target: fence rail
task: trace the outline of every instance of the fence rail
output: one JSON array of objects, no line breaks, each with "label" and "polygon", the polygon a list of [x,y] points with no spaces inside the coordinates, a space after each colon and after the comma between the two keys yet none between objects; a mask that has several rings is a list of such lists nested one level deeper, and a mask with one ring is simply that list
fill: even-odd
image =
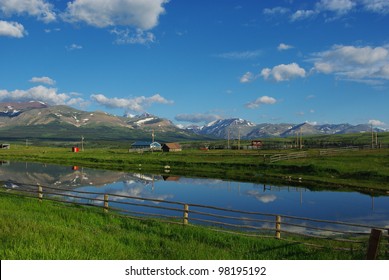
[{"label": "fence rail", "polygon": [[328,149],[324,149],[319,151],[319,155],[321,156],[326,155],[330,155],[344,152],[351,151],[358,151],[361,149],[357,146],[351,146],[347,147],[337,148]]},{"label": "fence rail", "polygon": [[[312,157],[316,157],[318,153],[308,153],[308,151],[299,151],[301,152],[296,152],[276,154],[264,155],[263,158],[265,163],[274,163],[280,161],[296,159],[303,158]],[[352,146],[332,148],[320,149],[319,156],[335,155],[340,153],[353,151],[357,151],[369,149],[382,149],[389,146],[389,145],[379,145]]]},{"label": "fence rail", "polygon": [[[370,234],[372,228],[381,232],[382,236],[379,243],[384,247],[385,257],[389,259],[389,228],[336,221],[324,220],[241,210],[228,209],[219,207],[149,198],[110,193],[80,191],[37,185],[14,184],[12,188],[5,189],[9,193],[37,198],[40,203],[47,200],[101,208],[104,213],[112,212],[119,213],[136,219],[157,218],[164,222],[186,225],[198,224],[211,226],[211,230],[226,231],[231,233],[254,236],[269,237],[296,242],[296,238],[312,240],[323,240],[331,242],[332,249],[343,250],[357,250],[367,246]],[[315,244],[309,243],[303,244],[319,247],[327,247],[319,242]],[[376,252],[370,254],[375,256]]]},{"label": "fence rail", "polygon": [[307,152],[305,151],[301,151],[303,152],[296,152],[285,154],[278,154],[272,155],[268,158],[268,162],[271,163],[277,162],[283,160],[288,160],[292,159],[305,158],[307,157]]}]

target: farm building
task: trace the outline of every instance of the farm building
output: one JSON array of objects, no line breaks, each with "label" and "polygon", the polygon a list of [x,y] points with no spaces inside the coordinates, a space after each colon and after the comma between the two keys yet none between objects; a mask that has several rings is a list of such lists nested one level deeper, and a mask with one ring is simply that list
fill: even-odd
[{"label": "farm building", "polygon": [[160,150],[162,149],[162,145],[160,143],[156,142],[138,141],[134,143],[131,146],[132,149],[143,149],[156,150]]},{"label": "farm building", "polygon": [[258,149],[262,147],[263,146],[263,142],[260,140],[252,140],[251,143],[252,148],[254,149]]},{"label": "farm building", "polygon": [[162,145],[160,143],[156,142],[152,142],[150,145],[150,149],[155,151],[156,150],[160,150],[162,149]]},{"label": "farm building", "polygon": [[132,149],[141,149],[150,148],[150,146],[152,142],[142,141],[138,141],[136,142],[135,142],[131,145]]},{"label": "farm building", "polygon": [[165,152],[175,152],[182,151],[182,149],[179,143],[165,143],[164,145],[163,143],[162,150]]}]

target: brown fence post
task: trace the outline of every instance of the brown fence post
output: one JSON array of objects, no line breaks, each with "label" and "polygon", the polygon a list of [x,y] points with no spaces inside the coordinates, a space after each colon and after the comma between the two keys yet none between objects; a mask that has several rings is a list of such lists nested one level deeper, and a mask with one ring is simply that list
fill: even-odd
[{"label": "brown fence post", "polygon": [[377,259],[379,246],[382,234],[382,231],[377,229],[371,229],[371,233],[370,235],[367,253],[366,258],[368,260],[373,260]]},{"label": "brown fence post", "polygon": [[104,212],[106,213],[108,212],[109,204],[108,206],[108,201],[109,197],[108,194],[104,194]]},{"label": "brown fence post", "polygon": [[281,216],[276,216],[276,238],[279,239],[281,238]]},{"label": "brown fence post", "polygon": [[187,204],[184,205],[183,221],[183,225],[188,225],[189,208],[189,205]]},{"label": "brown fence post", "polygon": [[43,189],[41,185],[39,183],[38,185],[38,198],[40,203],[42,203],[43,199]]},{"label": "brown fence post", "polygon": [[388,241],[386,245],[387,246],[386,249],[386,256],[389,257],[389,229],[387,229],[387,236],[388,234],[387,239]]}]

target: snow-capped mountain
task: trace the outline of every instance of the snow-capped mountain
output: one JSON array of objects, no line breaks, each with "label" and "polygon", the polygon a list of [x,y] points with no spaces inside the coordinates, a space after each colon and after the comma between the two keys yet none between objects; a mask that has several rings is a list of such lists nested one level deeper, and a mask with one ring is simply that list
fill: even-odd
[{"label": "snow-capped mountain", "polygon": [[136,116],[125,117],[117,116],[101,111],[89,112],[80,110],[64,105],[51,106],[38,102],[28,103],[0,103],[0,124],[1,136],[4,138],[21,139],[32,138],[67,139],[78,139],[82,135],[90,139],[100,140],[105,139],[111,140],[120,139],[147,140],[151,139],[152,130],[155,131],[156,138],[160,141],[175,141],[178,139],[195,139],[204,138],[188,131],[177,127],[169,120],[158,117],[147,113]]},{"label": "snow-capped mountain", "polygon": [[[321,125],[311,124],[306,122],[299,124],[284,123],[278,124],[270,124],[266,123],[260,124],[255,124],[249,121],[235,118],[236,119],[231,119],[217,120],[204,126],[198,126],[187,128],[193,132],[202,135],[206,135],[224,139],[230,138],[231,139],[236,139],[240,137],[242,139],[250,139],[274,137],[287,137],[294,136],[301,133],[304,135],[317,135],[334,134],[357,133],[367,132],[371,131],[371,126],[367,124],[354,125],[348,124],[327,124]],[[386,129],[374,128],[374,131],[379,132],[385,132]]]},{"label": "snow-capped mountain", "polygon": [[14,102],[0,103],[0,116],[7,117],[15,117],[26,111],[33,109],[37,109],[48,108],[47,104],[46,104],[42,102],[32,101],[30,102]]},{"label": "snow-capped mountain", "polygon": [[126,122],[130,125],[135,128],[148,128],[157,129],[160,131],[165,131],[176,130],[178,127],[174,125],[171,121],[145,112],[146,113],[140,114],[142,115],[131,116],[127,117]]},{"label": "snow-capped mountain", "polygon": [[[341,134],[367,132],[371,131],[371,125],[367,124],[354,125],[348,124],[324,124],[318,125],[310,123],[294,124],[289,123],[273,124],[266,123],[258,124],[240,118],[220,119],[203,126],[192,126],[184,128],[173,124],[170,120],[147,113],[139,115],[129,115],[121,117],[99,111],[93,112],[82,111],[68,106],[50,106],[41,102],[25,102],[23,103],[0,103],[0,128],[2,137],[24,138],[31,137],[38,138],[44,135],[51,139],[60,139],[73,138],[77,135],[87,135],[96,139],[123,139],[127,138],[138,139],[150,139],[152,133],[160,138],[168,138],[173,141],[179,139],[203,139],[207,138],[232,139],[254,139],[270,137],[290,137],[298,134],[309,135]],[[383,132],[388,130],[374,127],[374,131]]]},{"label": "snow-capped mountain", "polygon": [[247,120],[237,118],[233,118],[231,119],[220,119],[212,122],[203,127],[199,128],[198,133],[204,135],[208,135],[220,138],[224,138],[227,139],[228,137],[232,138],[236,138],[240,137],[245,136],[257,125]]}]

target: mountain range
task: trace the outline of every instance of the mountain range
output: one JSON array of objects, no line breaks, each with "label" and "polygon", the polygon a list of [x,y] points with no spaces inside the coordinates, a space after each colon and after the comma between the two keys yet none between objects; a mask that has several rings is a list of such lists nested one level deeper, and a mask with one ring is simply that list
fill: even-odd
[{"label": "mountain range", "polygon": [[[198,134],[212,136],[225,139],[229,138],[232,139],[251,139],[275,137],[292,137],[298,134],[309,135],[321,135],[338,134],[357,133],[370,132],[372,127],[368,124],[351,125],[347,123],[343,124],[332,124],[316,125],[305,122],[301,124],[284,123],[276,124],[267,123],[255,124],[249,121],[237,118],[232,119],[217,120],[208,124],[208,125],[196,127],[190,127],[189,129]],[[388,130],[380,128],[373,128],[374,132],[384,132]]]},{"label": "mountain range", "polygon": [[50,106],[41,102],[26,102],[24,103],[0,103],[0,138],[14,140],[31,138],[55,141],[77,141],[82,137],[91,140],[105,140],[109,141],[116,140],[124,141],[151,140],[151,135],[154,130],[155,136],[166,141],[176,141],[179,139],[194,139],[205,138],[202,136],[195,135],[191,132],[177,127],[171,121],[146,113],[136,116],[126,117],[117,116],[100,111],[90,112],[79,110],[65,105]]},{"label": "mountain range", "polygon": [[[19,139],[34,138],[52,140],[76,140],[83,136],[93,139],[104,140],[151,140],[151,134],[155,135],[157,141],[172,141],[204,139],[239,139],[252,139],[274,137],[284,137],[295,136],[299,133],[306,135],[315,135],[357,133],[367,132],[371,131],[371,126],[367,124],[354,125],[348,124],[332,124],[316,125],[308,123],[297,124],[287,123],[274,124],[268,123],[257,124],[240,118],[220,119],[203,126],[194,126],[184,127],[175,125],[172,121],[146,113],[135,116],[117,116],[100,111],[90,112],[80,110],[67,106],[50,106],[41,102],[30,102],[18,103],[0,103],[0,138],[7,139]],[[383,132],[388,130],[374,127],[374,131]]]}]

